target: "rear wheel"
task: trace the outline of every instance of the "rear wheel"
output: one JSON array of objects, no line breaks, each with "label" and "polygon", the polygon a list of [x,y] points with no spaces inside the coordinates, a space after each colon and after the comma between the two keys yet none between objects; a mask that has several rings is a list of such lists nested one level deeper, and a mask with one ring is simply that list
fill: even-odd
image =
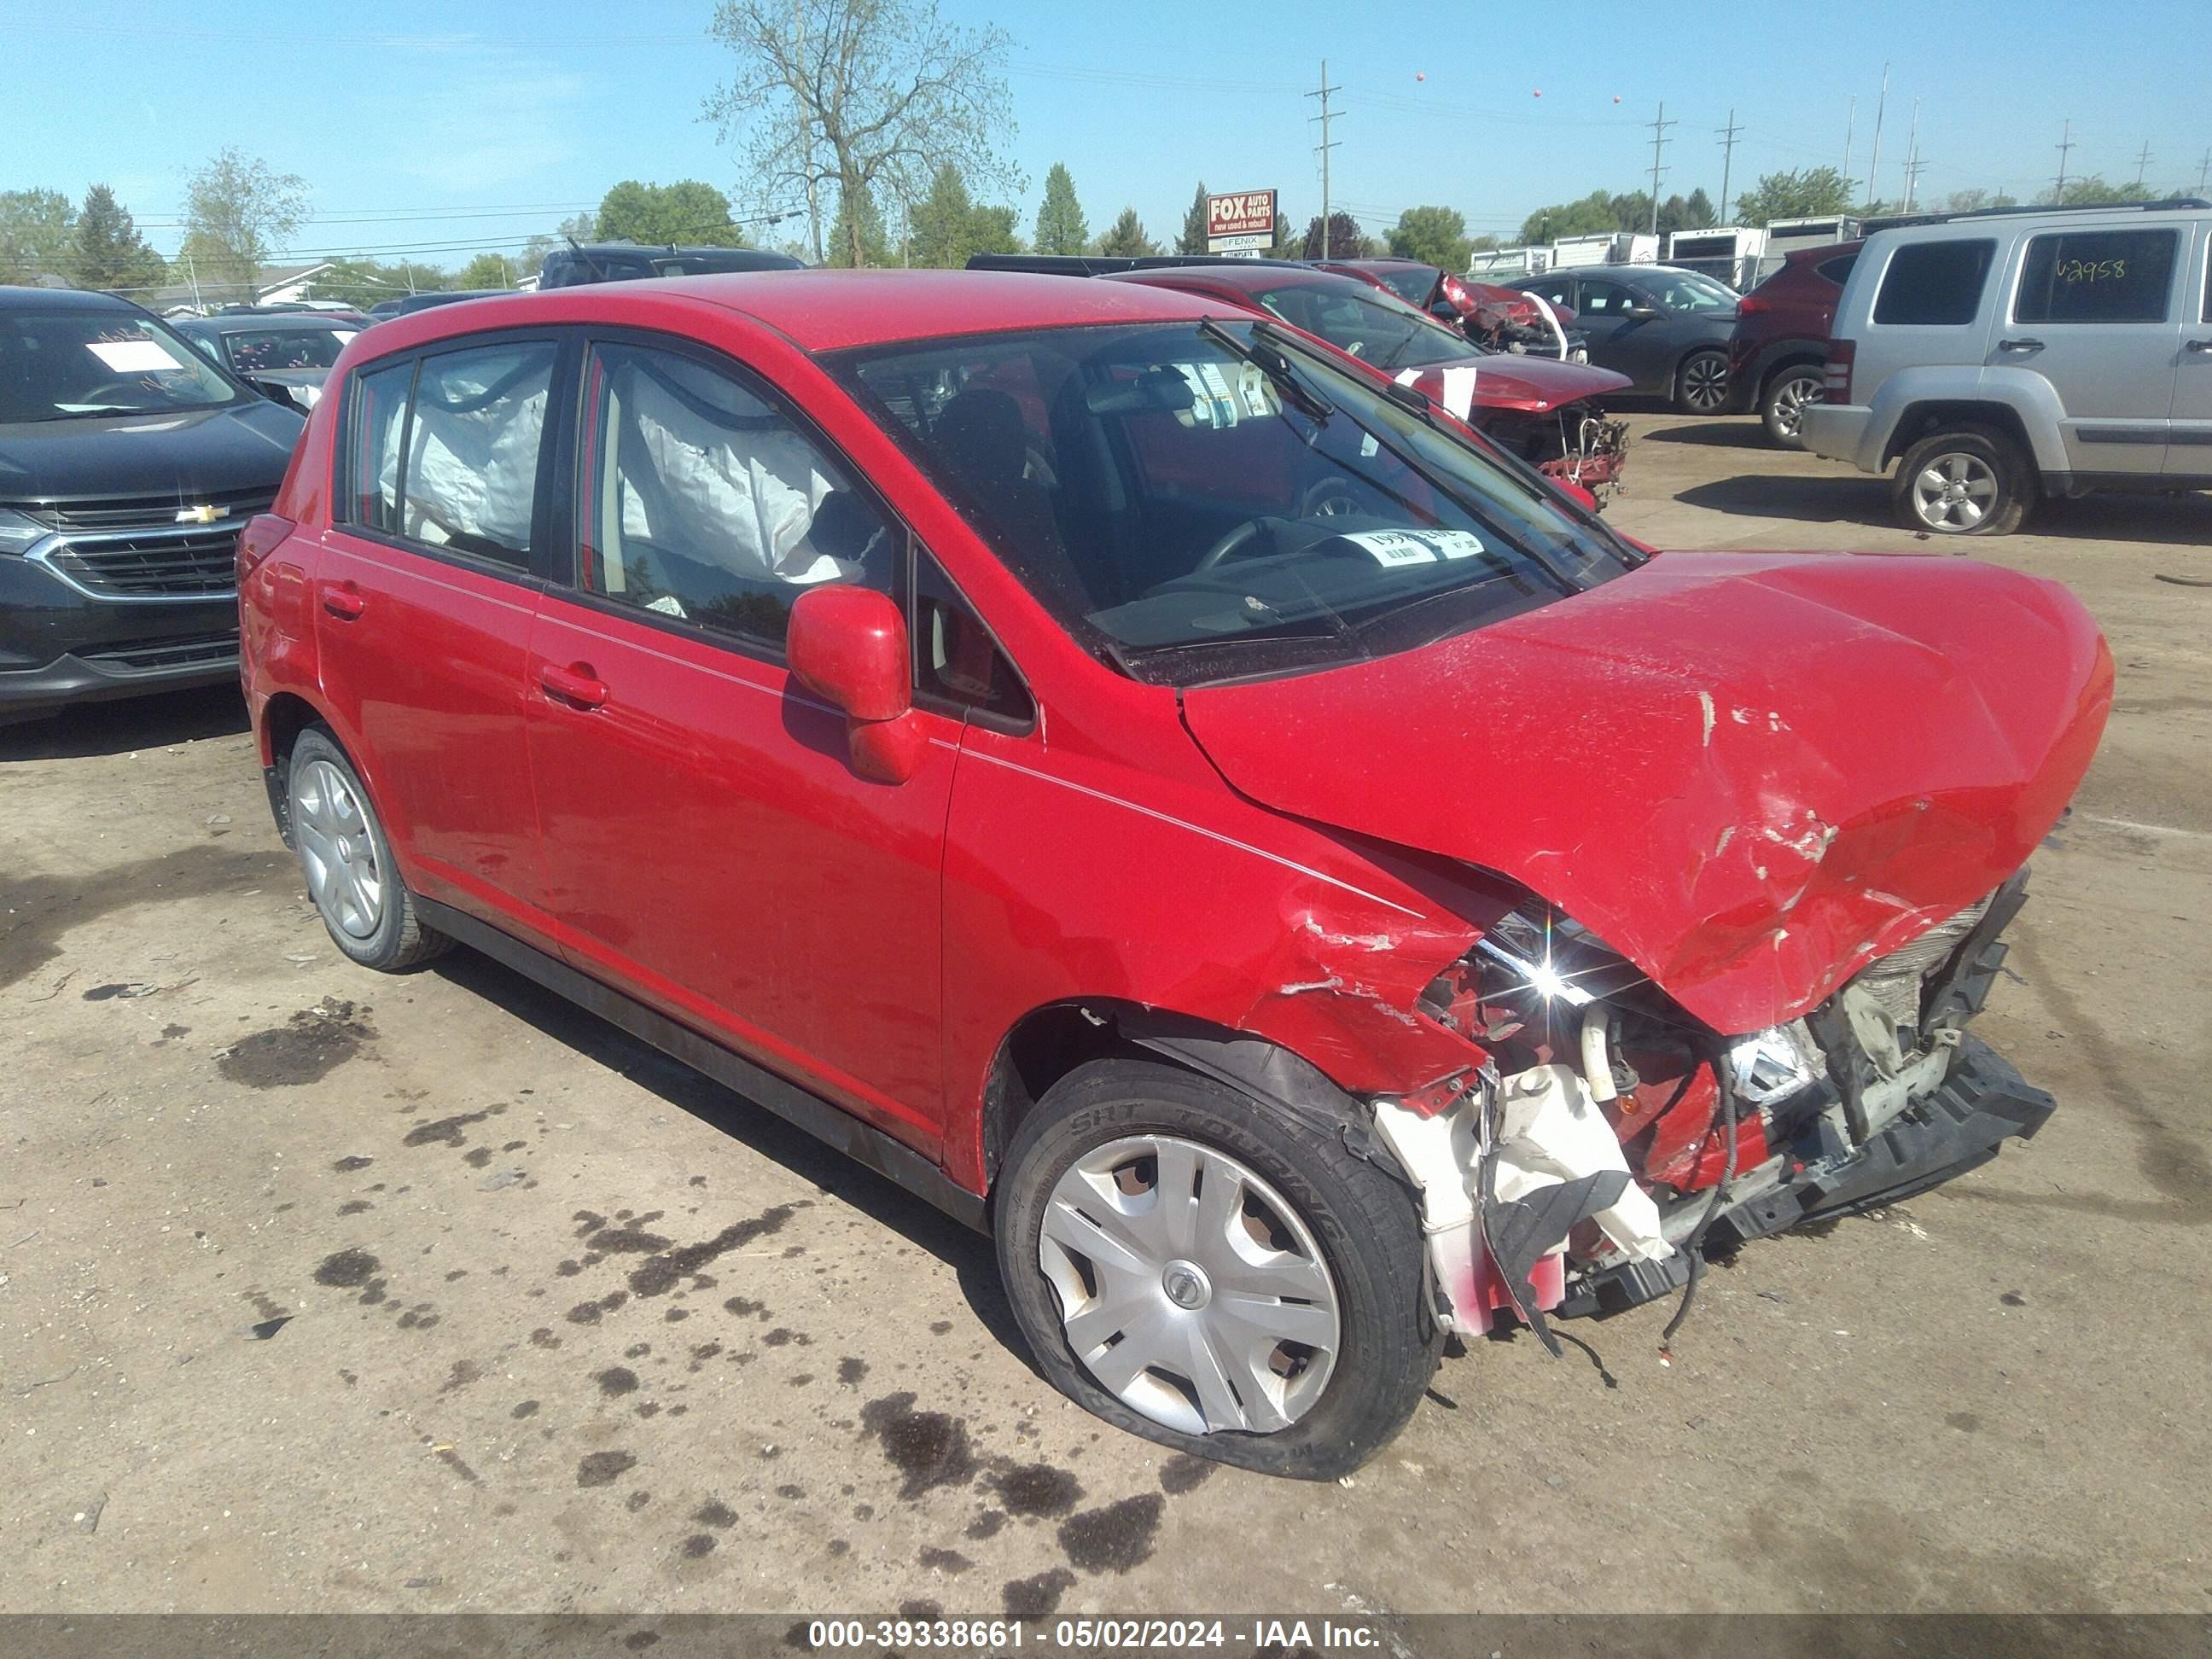
[{"label": "rear wheel", "polygon": [[1693,352],[1684,359],[1676,370],[1674,398],[1675,409],[1684,414],[1709,415],[1721,413],[1728,399],[1728,368],[1725,353],[1717,349]]},{"label": "rear wheel", "polygon": [[422,925],[366,789],[348,758],[325,732],[310,727],[295,739],[287,769],[287,816],[312,898],[333,941],[344,954],[362,965],[384,971],[399,971],[444,952],[452,941]]},{"label": "rear wheel", "polygon": [[1332,1479],[1358,1467],[1394,1436],[1413,1411],[1436,1365],[1442,1335],[1421,1309],[1422,1247],[1416,1209],[1403,1187],[1332,1136],[1303,1133],[1227,1086],[1158,1061],[1116,1059],[1086,1064],[1051,1089],[1015,1134],[999,1185],[998,1250],[1010,1299],[1041,1368],[1054,1384],[1107,1422],[1181,1450],[1273,1474]]},{"label": "rear wheel", "polygon": [[1792,365],[1777,373],[1768,383],[1759,409],[1768,437],[1776,445],[1787,448],[1803,449],[1802,422],[1804,408],[1820,400],[1824,383],[1823,365],[1816,362]]},{"label": "rear wheel", "polygon": [[2008,534],[2019,528],[2037,489],[2030,461],[2013,439],[1993,428],[1970,426],[1935,433],[1907,449],[1892,486],[1893,503],[1901,524],[1919,532],[1952,536]]}]

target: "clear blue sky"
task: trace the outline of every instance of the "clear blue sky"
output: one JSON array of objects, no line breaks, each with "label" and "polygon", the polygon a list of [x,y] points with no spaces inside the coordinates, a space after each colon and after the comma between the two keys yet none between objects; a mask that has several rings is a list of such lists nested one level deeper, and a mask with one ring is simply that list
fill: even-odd
[{"label": "clear blue sky", "polygon": [[[1732,106],[1742,129],[1732,177],[1844,161],[1847,101],[1858,94],[1851,172],[1865,179],[1884,58],[1893,61],[1877,194],[1896,197],[1917,96],[1924,197],[1981,185],[2027,197],[2056,173],[2062,118],[2074,124],[2069,171],[2132,180],[2147,142],[2151,185],[2193,186],[2212,131],[2203,53],[2212,33],[2203,0],[2113,0],[2094,11],[2058,4],[1659,5],[1586,0],[1580,8],[1302,0],[1230,6],[1187,0],[1012,5],[1005,0],[943,0],[948,15],[1006,27],[1018,130],[1006,147],[1029,179],[1019,205],[1027,231],[1050,163],[1067,163],[1094,230],[1133,204],[1156,238],[1171,237],[1200,176],[1218,191],[1273,186],[1300,223],[1320,205],[1311,98],[1324,55],[1339,94],[1332,198],[1378,232],[1406,205],[1457,207],[1473,230],[1510,236],[1531,209],[1597,188],[1631,190],[1648,182],[1656,105],[1672,119],[1661,192],[1721,190],[1720,128]],[[698,111],[732,64],[704,34],[712,0],[494,0],[468,7],[401,0],[325,26],[295,0],[204,0],[190,8],[128,0],[14,0],[0,20],[13,94],[0,188],[113,186],[160,250],[173,252],[185,173],[228,143],[309,181],[318,218],[294,240],[302,258],[356,252],[457,264],[476,249],[512,249],[624,179],[703,178],[745,201],[749,183]]]}]

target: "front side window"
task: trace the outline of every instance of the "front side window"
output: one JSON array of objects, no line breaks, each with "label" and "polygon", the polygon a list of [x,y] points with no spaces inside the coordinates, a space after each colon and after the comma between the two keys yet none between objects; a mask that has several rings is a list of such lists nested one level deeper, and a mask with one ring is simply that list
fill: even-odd
[{"label": "front side window", "polygon": [[1288,286],[1258,294],[1259,302],[1274,315],[1385,371],[1464,362],[1474,354],[1465,338],[1399,301],[1350,278],[1336,282]]},{"label": "front side window", "polygon": [[915,683],[917,692],[1024,725],[1034,717],[1033,703],[1020,678],[974,611],[933,557],[917,549],[915,558],[912,647],[915,658]]},{"label": "front side window", "polygon": [[586,506],[581,579],[586,588],[614,602],[774,647],[783,641],[792,602],[810,585],[854,580],[891,592],[900,538],[883,513],[790,416],[735,375],[684,355],[647,347],[610,343],[594,348],[585,377],[591,414],[584,459]]},{"label": "front side window", "polygon": [[167,326],[150,317],[126,311],[88,308],[81,310],[10,311],[0,315],[0,424],[171,412],[233,404],[246,395]]},{"label": "front side window", "polygon": [[1920,241],[1897,248],[1882,276],[1871,319],[1877,325],[1925,326],[1963,326],[1972,323],[1979,313],[1982,295],[1993,259],[1996,242],[1990,239]]},{"label": "front side window", "polygon": [[327,369],[333,366],[344,346],[353,338],[357,330],[321,326],[261,331],[226,336],[231,366],[240,374],[249,374],[288,370]]},{"label": "front side window", "polygon": [[1138,678],[1175,684],[1375,657],[1543,605],[1622,573],[1636,556],[1593,521],[1571,514],[1538,480],[1431,420],[1425,401],[1401,403],[1358,372],[1257,323],[1070,328],[876,349],[835,359],[835,370],[1046,607],[1085,646]]},{"label": "front side window", "polygon": [[418,366],[401,481],[400,534],[411,539],[521,568],[528,567],[541,443],[556,349],[550,342],[526,342],[470,348],[424,357]]},{"label": "front side window", "polygon": [[1699,272],[1680,271],[1651,278],[1651,291],[1659,306],[1670,312],[1699,314],[1722,313],[1735,310],[1741,298],[1732,289]]},{"label": "front side window", "polygon": [[2159,323],[2167,319],[2173,269],[2179,249],[2178,233],[2171,229],[2132,229],[2051,234],[2033,237],[2027,245],[2014,315],[2019,323]]}]

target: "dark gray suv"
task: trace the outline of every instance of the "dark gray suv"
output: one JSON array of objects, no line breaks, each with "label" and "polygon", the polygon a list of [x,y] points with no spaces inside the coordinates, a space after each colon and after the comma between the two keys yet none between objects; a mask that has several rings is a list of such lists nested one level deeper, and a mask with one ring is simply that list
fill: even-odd
[{"label": "dark gray suv", "polygon": [[1728,350],[1741,297],[1720,282],[1694,271],[1670,266],[1636,264],[1577,267],[1514,279],[1505,285],[1539,294],[1553,304],[1570,307],[1588,341],[1589,362],[1630,376],[1636,392],[1666,396],[1685,414],[1718,414],[1728,403]]}]

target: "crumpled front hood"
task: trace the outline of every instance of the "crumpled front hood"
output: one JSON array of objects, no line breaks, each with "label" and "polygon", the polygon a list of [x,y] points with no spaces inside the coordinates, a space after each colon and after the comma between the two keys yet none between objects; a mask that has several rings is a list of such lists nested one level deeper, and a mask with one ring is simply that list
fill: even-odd
[{"label": "crumpled front hood", "polygon": [[1467,362],[1419,370],[1410,384],[1458,416],[1464,417],[1468,409],[1500,408],[1541,411],[1589,398],[1605,397],[1631,386],[1630,378],[1613,371],[1538,356],[1503,353],[1470,356]]},{"label": "crumpled front hood", "polygon": [[1958,558],[1670,553],[1601,587],[1506,621],[1377,661],[1274,681],[1191,690],[1183,699],[1188,728],[1232,787],[1273,809],[1504,872],[1595,931],[1718,1033],[1735,1036],[1792,1018],[1820,1002],[1859,967],[1984,896],[2019,867],[2060,816],[2089,764],[2112,700],[2112,665],[2100,633],[2075,599],[2057,585]]}]

